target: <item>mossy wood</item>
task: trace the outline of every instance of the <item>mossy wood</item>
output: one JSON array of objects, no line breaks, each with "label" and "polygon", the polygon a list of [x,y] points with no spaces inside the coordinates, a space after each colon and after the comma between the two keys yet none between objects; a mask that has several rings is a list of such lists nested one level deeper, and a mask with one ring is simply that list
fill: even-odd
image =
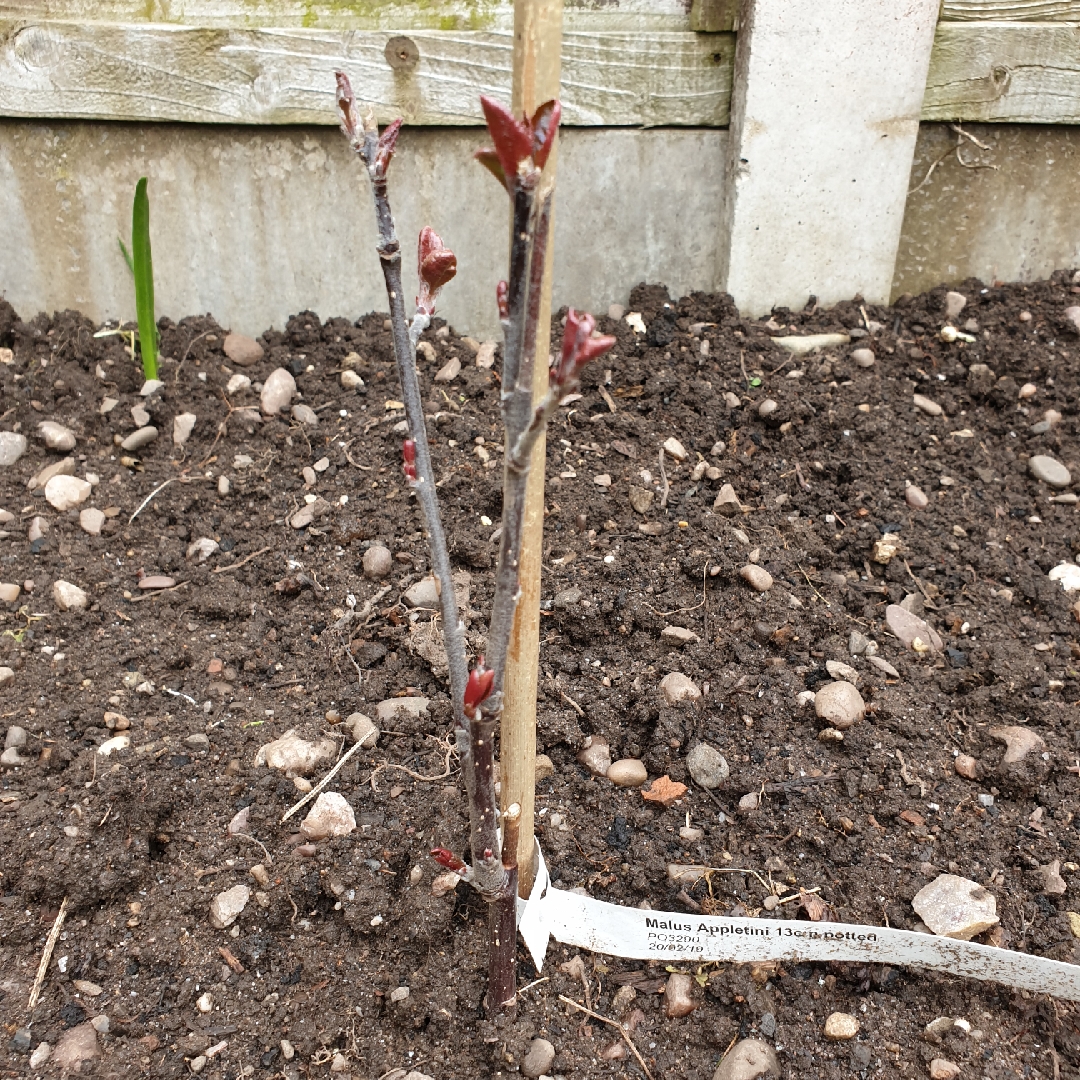
[{"label": "mossy wood", "polygon": [[[410,63],[411,48],[394,52],[389,31],[333,31],[294,29],[213,29],[160,25],[52,22],[0,23],[0,116],[259,124],[329,124],[334,118],[332,71],[348,70],[375,108],[380,123],[401,116],[411,125],[479,125],[479,94],[510,99],[513,49],[513,31],[418,31],[408,36],[419,56]],[[735,38],[730,34],[703,35],[688,31],[617,30],[564,33],[562,56],[564,124],[588,126],[725,126],[728,122]]]}]

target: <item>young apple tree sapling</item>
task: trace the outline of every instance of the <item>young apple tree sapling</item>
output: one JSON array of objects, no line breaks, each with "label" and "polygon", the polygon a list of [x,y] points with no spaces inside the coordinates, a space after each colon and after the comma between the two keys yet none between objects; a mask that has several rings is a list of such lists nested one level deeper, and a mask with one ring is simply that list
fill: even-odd
[{"label": "young apple tree sapling", "polygon": [[514,803],[504,811],[500,837],[494,774],[494,738],[501,715],[509,639],[520,594],[519,576],[530,453],[562,398],[577,388],[584,365],[613,347],[615,338],[596,335],[593,316],[569,311],[560,354],[550,371],[548,394],[534,407],[532,392],[540,298],[553,191],[540,183],[558,128],[561,107],[555,100],[541,104],[532,117],[516,118],[508,108],[484,96],[480,100],[493,146],[475,155],[506,189],[513,208],[509,274],[495,292],[504,338],[500,404],[505,428],[502,527],[486,652],[469,671],[463,625],[457,608],[426,431],[416,358],[419,337],[430,324],[438,293],[456,274],[456,259],[430,227],[421,231],[418,249],[419,295],[411,322],[406,318],[400,250],[387,193],[387,173],[402,125],[399,119],[380,132],[371,111],[362,117],[347,76],[337,75],[337,103],[342,130],[367,169],[372,188],[379,239],[377,246],[389,300],[393,345],[410,435],[403,445],[403,470],[420,506],[427,528],[433,573],[438,585],[457,746],[469,800],[471,865],[443,848],[431,854],[474,886],[489,904],[490,951],[487,1011],[514,1009],[516,994],[517,849],[520,808]]}]

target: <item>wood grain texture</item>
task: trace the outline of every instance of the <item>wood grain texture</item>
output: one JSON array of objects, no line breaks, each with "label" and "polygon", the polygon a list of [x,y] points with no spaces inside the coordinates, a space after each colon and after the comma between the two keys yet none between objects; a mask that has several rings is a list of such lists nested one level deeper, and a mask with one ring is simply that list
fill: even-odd
[{"label": "wood grain texture", "polygon": [[1070,124],[1080,123],[1080,26],[1053,24],[994,23],[974,24],[940,23],[937,28],[921,119]]},{"label": "wood grain texture", "polygon": [[[514,0],[366,0],[0,0],[0,19],[65,22],[160,23],[227,29],[286,28],[407,31],[418,30],[514,30]],[[690,29],[688,6],[683,0],[619,0],[618,4],[599,4],[594,0],[570,0],[565,5],[565,26],[569,29]]]},{"label": "wood grain texture", "polygon": [[944,21],[995,21],[999,22],[1022,21],[1047,22],[1055,21],[1066,22],[1080,22],[1080,4],[1075,0],[944,0],[940,17]]},{"label": "wood grain texture", "polygon": [[[484,93],[510,100],[513,31],[424,31],[411,34],[421,58],[411,73],[392,72],[383,51],[391,34],[381,31],[239,30],[143,25],[0,22],[0,116],[259,124],[336,124],[332,73],[337,66],[348,72],[382,123],[401,115],[410,124],[475,125],[481,122],[477,96]],[[562,55],[564,123],[571,125],[638,126],[724,126],[728,123],[735,35],[702,35],[687,31],[566,32]]]}]

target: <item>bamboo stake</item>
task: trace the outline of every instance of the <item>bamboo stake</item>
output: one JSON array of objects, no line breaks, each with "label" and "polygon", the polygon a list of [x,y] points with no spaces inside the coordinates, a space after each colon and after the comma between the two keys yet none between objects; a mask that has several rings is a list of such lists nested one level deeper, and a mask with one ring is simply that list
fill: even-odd
[{"label": "bamboo stake", "polygon": [[[517,860],[520,895],[527,896],[533,884],[536,729],[536,704],[546,439],[541,434],[530,456],[519,576],[521,593],[516,609],[507,656],[504,705],[501,726],[501,803],[504,814],[514,802],[521,807]],[[515,0],[512,108],[515,114],[531,115],[540,104],[559,95],[563,0]],[[537,334],[533,387],[534,403],[538,404],[547,392],[553,243],[547,243]],[[546,164],[541,192],[550,190],[555,181],[557,141]]]}]

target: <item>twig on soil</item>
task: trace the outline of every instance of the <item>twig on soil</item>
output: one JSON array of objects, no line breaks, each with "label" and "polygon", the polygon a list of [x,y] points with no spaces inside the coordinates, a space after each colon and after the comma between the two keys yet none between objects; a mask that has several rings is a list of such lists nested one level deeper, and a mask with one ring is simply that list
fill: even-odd
[{"label": "twig on soil", "polygon": [[412,778],[422,782],[433,782],[447,778],[451,775],[450,762],[455,747],[448,743],[447,747],[443,773],[432,776],[424,776],[404,766],[393,763],[385,762],[374,769],[369,779],[373,791],[377,791],[374,781],[378,773],[384,769],[396,769],[404,772]]},{"label": "twig on soil", "polygon": [[661,509],[666,508],[670,492],[670,484],[666,472],[664,459],[665,455],[663,447],[661,446],[658,457],[659,467],[662,483],[662,490],[660,503]]},{"label": "twig on soil", "polygon": [[747,389],[749,389],[751,381],[747,373],[745,362],[745,350],[740,350],[740,367]]},{"label": "twig on soil", "polygon": [[195,699],[188,695],[173,689],[165,687],[161,689],[166,693],[172,696],[182,698],[194,706],[198,706],[198,702]]},{"label": "twig on soil", "polygon": [[211,572],[214,574],[218,574],[230,572],[239,568],[261,555],[273,550],[274,545],[269,545],[244,557],[242,560],[224,567],[220,567],[214,568]]},{"label": "twig on soil", "polygon": [[620,1034],[634,1055],[649,1080],[654,1080],[653,1076],[641,1055],[626,1030],[618,1021],[605,1017],[565,996],[560,994],[560,1000],[596,1020],[615,1028]]},{"label": "twig on soil", "polygon": [[269,864],[273,866],[273,859],[270,853],[264,844],[256,838],[250,834],[241,832],[231,834],[232,836],[248,840],[259,846],[263,852]]},{"label": "twig on soil", "polygon": [[900,763],[900,775],[905,784],[912,786],[918,786],[920,789],[920,798],[926,798],[926,784],[917,775],[913,776],[909,772],[901,751],[895,750],[896,756]]},{"label": "twig on soil", "polygon": [[188,342],[174,375],[174,385],[178,380],[180,368],[186,360],[194,343],[212,333],[214,331],[208,330],[195,336]]},{"label": "twig on soil", "polygon": [[344,754],[318,785],[317,785],[300,800],[289,809],[285,813],[280,820],[282,824],[310,800],[316,797],[351,757],[361,748],[362,744],[358,742]]},{"label": "twig on soil", "polygon": [[28,1002],[28,1010],[32,1011],[37,1005],[52,954],[67,915],[69,902],[67,896],[65,896],[45,944],[42,956]]},{"label": "twig on soil", "polygon": [[546,976],[537,979],[520,988],[517,992],[519,996],[536,986],[545,982],[550,981],[550,976]]},{"label": "twig on soil", "polygon": [[170,484],[176,481],[183,483],[188,483],[202,478],[191,478],[184,476],[176,476],[168,479],[161,484],[148,495],[134,512],[129,519],[129,526],[141,512],[157,494]]},{"label": "twig on soil", "polygon": [[585,718],[585,713],[582,707],[572,698],[560,690],[560,696],[563,701],[571,706],[579,716],[579,717]]}]

